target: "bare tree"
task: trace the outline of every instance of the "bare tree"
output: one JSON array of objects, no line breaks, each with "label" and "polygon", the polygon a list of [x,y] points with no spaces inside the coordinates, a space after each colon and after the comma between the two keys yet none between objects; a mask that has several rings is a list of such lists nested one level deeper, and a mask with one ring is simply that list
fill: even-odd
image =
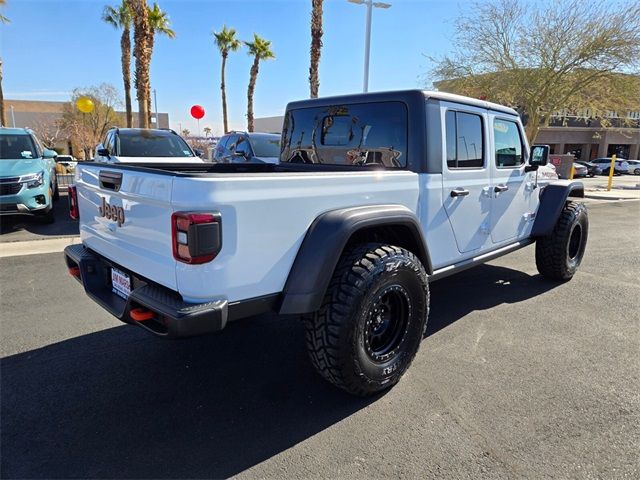
[{"label": "bare tree", "polygon": [[439,89],[508,104],[519,109],[527,118],[526,132],[530,142],[534,141],[540,128],[548,125],[553,113],[562,108],[576,109],[590,109],[592,113],[601,113],[605,110],[633,108],[640,98],[640,83],[637,77],[626,74],[636,72],[640,64],[640,4],[636,1],[624,4],[600,1],[566,0],[538,4],[515,0],[493,0],[476,4],[457,20],[454,54],[438,59],[429,56],[435,65],[430,75]]},{"label": "bare tree", "polygon": [[44,120],[37,120],[32,127],[37,136],[44,146],[49,149],[54,149],[57,143],[65,139],[65,131],[63,128],[61,119],[58,119],[52,122],[48,122]]},{"label": "bare tree", "polygon": [[[77,88],[73,90],[71,101],[64,106],[62,119],[60,121],[60,127],[72,141],[80,146],[84,153],[85,159],[91,158],[95,147],[101,142],[109,128],[120,125],[121,119],[116,113],[115,109],[121,106],[121,101],[117,90],[114,86],[107,84],[85,88]],[[78,110],[75,105],[76,100],[82,96],[90,97],[94,104],[94,110],[90,113],[83,113]]]}]

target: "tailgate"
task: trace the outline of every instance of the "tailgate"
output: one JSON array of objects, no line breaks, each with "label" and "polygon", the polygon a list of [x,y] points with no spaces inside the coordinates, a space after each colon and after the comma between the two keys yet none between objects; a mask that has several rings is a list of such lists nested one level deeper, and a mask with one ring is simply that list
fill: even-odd
[{"label": "tailgate", "polygon": [[171,238],[171,194],[174,177],[163,173],[143,172],[98,165],[79,165],[76,180],[80,220],[80,236],[84,245],[129,270],[176,291],[175,261],[173,256]]}]

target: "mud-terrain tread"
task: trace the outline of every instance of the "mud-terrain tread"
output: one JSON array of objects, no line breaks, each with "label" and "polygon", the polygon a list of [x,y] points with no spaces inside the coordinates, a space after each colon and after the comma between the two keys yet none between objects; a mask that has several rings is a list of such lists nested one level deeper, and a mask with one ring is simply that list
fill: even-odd
[{"label": "mud-terrain tread", "polygon": [[[566,248],[572,224],[580,217],[581,213],[587,210],[584,204],[571,201],[567,201],[554,228],[553,232],[549,235],[541,238],[536,241],[536,250],[535,255],[538,272],[545,277],[553,280],[566,281],[571,279],[576,271],[571,272],[566,261]],[[583,242],[586,242],[587,232],[585,230]]]},{"label": "mud-terrain tread", "polygon": [[[421,273],[426,280],[426,273],[415,255],[409,251],[399,247],[376,243],[368,243],[355,246],[341,257],[329,285],[321,307],[318,312],[305,316],[305,335],[307,351],[314,367],[321,376],[334,385],[353,394],[363,396],[370,395],[373,391],[362,387],[352,379],[345,378],[339,367],[341,362],[338,343],[341,324],[348,321],[349,305],[354,296],[360,294],[359,285],[365,281],[364,275],[373,271],[377,263],[381,261],[387,256],[399,254],[411,258],[421,269]],[[427,291],[426,307],[428,313],[429,303],[429,296]],[[407,369],[413,359],[411,358],[402,373]]]}]

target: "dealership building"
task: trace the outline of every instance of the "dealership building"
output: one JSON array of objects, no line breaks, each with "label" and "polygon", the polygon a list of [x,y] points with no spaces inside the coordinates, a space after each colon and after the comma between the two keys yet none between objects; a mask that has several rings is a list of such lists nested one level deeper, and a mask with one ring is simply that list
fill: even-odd
[{"label": "dealership building", "polygon": [[[16,100],[4,99],[7,126],[21,128],[27,127],[33,129],[36,133],[47,132],[49,137],[56,137],[54,148],[60,153],[73,155],[81,159],[82,151],[75,143],[72,138],[68,138],[61,132],[58,124],[62,117],[64,108],[69,102],[44,101]],[[157,113],[157,126],[156,125],[156,115],[152,113],[152,128],[169,128],[169,115],[165,113]],[[125,112],[115,111],[120,118],[120,125],[126,124]],[[133,111],[133,126],[138,127],[138,113]]]}]

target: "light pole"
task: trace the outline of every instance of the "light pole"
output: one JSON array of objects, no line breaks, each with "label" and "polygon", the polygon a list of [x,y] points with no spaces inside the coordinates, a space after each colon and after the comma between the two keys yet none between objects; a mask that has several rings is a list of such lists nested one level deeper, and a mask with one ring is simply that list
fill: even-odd
[{"label": "light pole", "polygon": [[379,2],[375,2],[372,0],[348,0],[350,3],[363,4],[367,6],[365,33],[365,44],[364,67],[363,92],[368,92],[369,66],[370,48],[372,13],[373,7],[387,9],[391,7],[391,4]]}]

